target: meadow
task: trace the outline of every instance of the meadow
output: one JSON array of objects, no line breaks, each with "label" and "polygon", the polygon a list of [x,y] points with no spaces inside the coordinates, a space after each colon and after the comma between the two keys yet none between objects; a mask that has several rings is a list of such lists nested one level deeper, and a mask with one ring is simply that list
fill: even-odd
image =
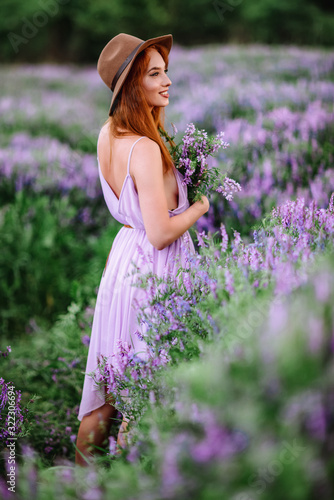
[{"label": "meadow", "polygon": [[[0,206],[0,317],[1,339],[0,499],[117,499],[279,500],[332,499],[334,490],[334,360],[334,261],[333,257],[334,221],[334,53],[327,50],[260,45],[240,46],[212,46],[189,48],[174,47],[170,63],[171,96],[166,115],[167,131],[175,123],[179,139],[189,122],[214,134],[223,130],[229,146],[211,161],[243,186],[231,203],[214,192],[209,212],[190,230],[198,253],[188,256],[187,266],[175,281],[139,275],[139,286],[146,288],[148,309],[137,311],[148,327],[149,360],[143,364],[125,344],[113,366],[102,365],[99,381],[117,396],[126,387],[130,396],[125,402],[118,398],[118,410],[133,420],[129,448],[120,455],[115,455],[115,427],[102,453],[86,471],[74,466],[74,444],[79,423],[77,418],[97,289],[111,244],[121,225],[111,218],[104,201],[98,177],[95,143],[107,115],[111,96],[93,66],[57,65],[1,65]],[[15,398],[16,474],[15,494],[8,490],[9,430],[8,405]]]}]

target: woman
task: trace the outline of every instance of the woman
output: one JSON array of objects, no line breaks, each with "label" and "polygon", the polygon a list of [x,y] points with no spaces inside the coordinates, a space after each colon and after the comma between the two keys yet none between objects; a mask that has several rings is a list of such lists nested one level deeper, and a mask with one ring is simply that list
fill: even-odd
[{"label": "woman", "polygon": [[[167,75],[168,55],[172,45],[172,35],[167,35],[144,41],[126,34],[119,34],[107,43],[100,55],[97,68],[103,81],[113,92],[109,114],[109,118],[100,131],[97,147],[100,179],[106,203],[112,216],[124,225],[114,239],[100,283],[94,315],[81,404],[78,417],[81,421],[77,441],[76,463],[83,465],[95,446],[100,446],[109,433],[111,420],[116,410],[99,391],[89,373],[95,370],[98,355],[110,356],[117,351],[117,341],[129,342],[137,353],[145,352],[145,342],[134,333],[138,330],[144,335],[143,327],[139,325],[134,304],[143,298],[143,290],[130,284],[134,281],[133,274],[126,277],[133,265],[143,273],[151,271],[161,276],[166,269],[175,276],[177,271],[176,264],[172,265],[173,257],[183,257],[185,244],[190,251],[196,252],[188,230],[210,207],[206,197],[190,206],[187,197],[187,187],[182,185],[182,175],[175,167],[158,129],[163,126],[163,112],[169,101],[169,88],[172,82]],[[118,443],[122,445],[121,434],[126,428],[124,421],[120,429]]]}]

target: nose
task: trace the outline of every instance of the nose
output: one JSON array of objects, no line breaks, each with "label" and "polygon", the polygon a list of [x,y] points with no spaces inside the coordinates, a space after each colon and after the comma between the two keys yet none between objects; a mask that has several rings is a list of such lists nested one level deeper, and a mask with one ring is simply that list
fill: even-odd
[{"label": "nose", "polygon": [[166,81],[164,83],[165,85],[169,86],[173,83],[172,82],[166,73],[165,72]]}]

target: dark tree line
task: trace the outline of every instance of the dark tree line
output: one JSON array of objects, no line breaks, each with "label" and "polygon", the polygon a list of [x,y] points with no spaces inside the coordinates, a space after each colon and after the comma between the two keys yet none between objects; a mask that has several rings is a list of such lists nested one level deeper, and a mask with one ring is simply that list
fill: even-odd
[{"label": "dark tree line", "polygon": [[176,43],[183,45],[193,45],[207,43],[226,43],[230,42],[243,43],[254,42],[274,44],[292,44],[334,46],[334,2],[329,0],[172,0],[166,2],[159,0],[28,0],[1,0],[0,9],[0,57],[2,61],[57,61],[90,62],[95,61],[98,54],[107,41],[119,32],[126,32],[145,39],[162,34],[172,33]]}]

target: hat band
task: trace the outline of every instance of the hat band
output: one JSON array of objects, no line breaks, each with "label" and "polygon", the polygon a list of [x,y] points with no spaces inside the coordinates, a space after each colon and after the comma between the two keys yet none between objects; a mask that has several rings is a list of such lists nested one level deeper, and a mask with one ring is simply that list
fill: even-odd
[{"label": "hat band", "polygon": [[122,73],[133,58],[140,46],[143,45],[144,41],[143,41],[135,48],[125,60],[119,68],[113,79],[111,86],[111,90],[114,91],[114,89],[118,80]]}]

